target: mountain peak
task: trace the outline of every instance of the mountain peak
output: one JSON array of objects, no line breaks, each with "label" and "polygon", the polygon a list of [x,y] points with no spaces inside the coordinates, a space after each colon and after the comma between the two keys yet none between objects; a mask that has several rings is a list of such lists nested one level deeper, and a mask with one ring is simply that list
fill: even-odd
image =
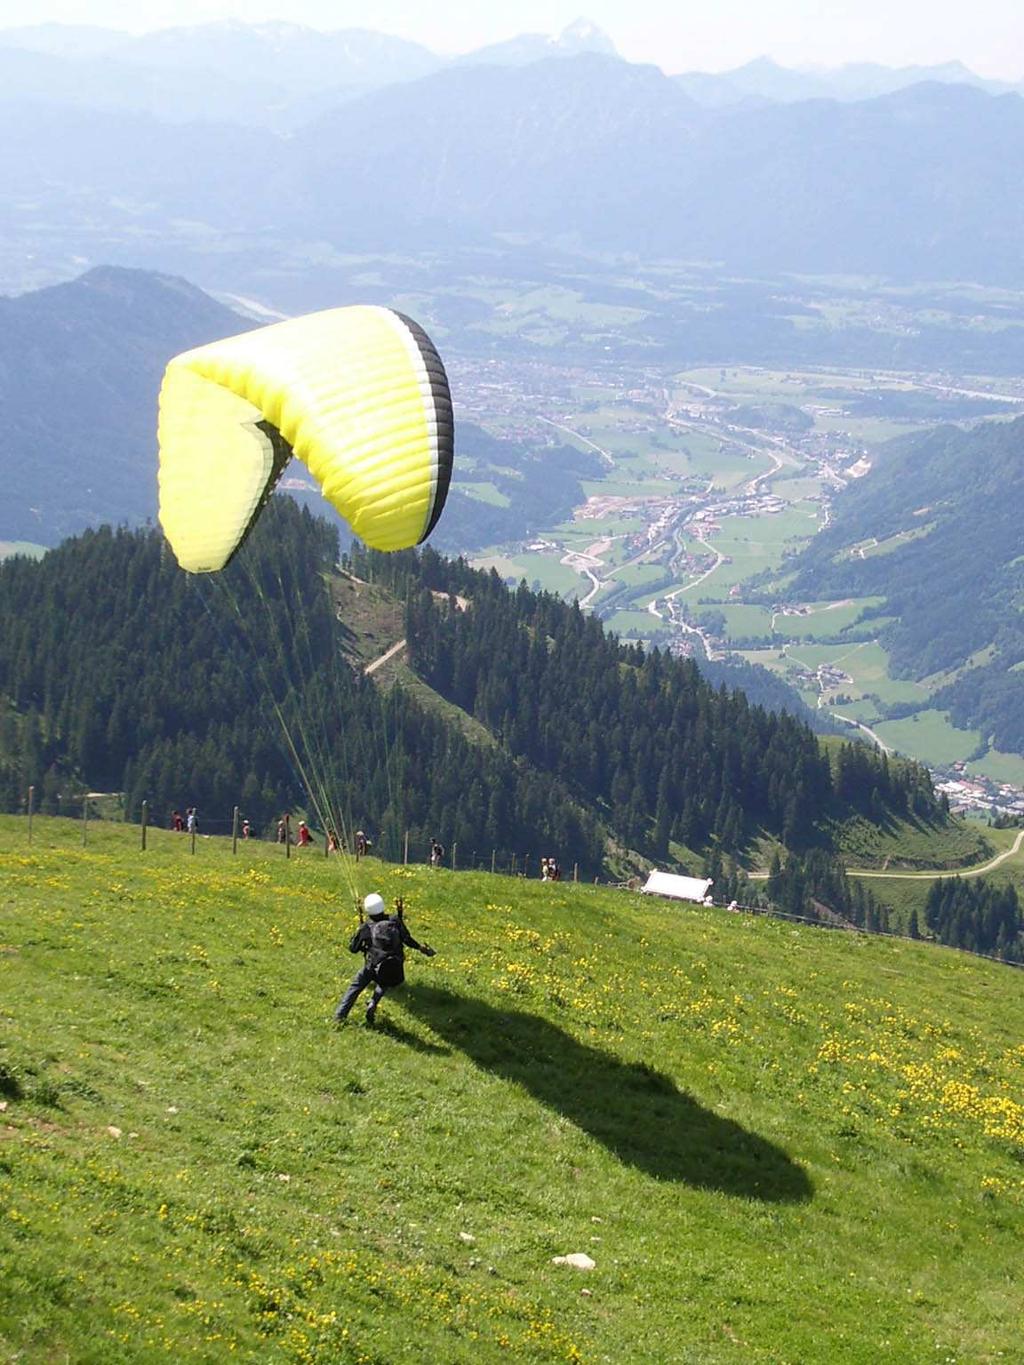
[{"label": "mountain peak", "polygon": [[596,55],[619,59],[617,49],[605,32],[589,19],[579,17],[555,35],[540,33],[524,33],[466,54],[458,60],[463,64],[486,64],[510,66],[522,66],[553,57],[566,58],[584,55]]},{"label": "mountain peak", "polygon": [[603,30],[592,21],[584,17],[579,17],[564,28],[558,36],[556,41],[558,48],[575,53],[580,52],[596,52],[610,56],[619,55],[613,42]]}]

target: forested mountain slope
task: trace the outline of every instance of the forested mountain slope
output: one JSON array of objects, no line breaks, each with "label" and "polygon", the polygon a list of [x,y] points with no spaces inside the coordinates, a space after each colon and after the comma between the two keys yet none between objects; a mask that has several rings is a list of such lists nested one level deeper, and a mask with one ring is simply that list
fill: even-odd
[{"label": "forested mountain slope", "polygon": [[[333,792],[339,813],[381,832],[394,856],[406,828],[422,839],[440,831],[466,851],[495,849],[521,856],[547,847],[597,872],[610,846],[669,861],[697,853],[740,854],[751,838],[765,833],[793,848],[829,847],[836,823],[856,814],[881,820],[909,815],[941,825],[945,819],[923,768],[890,763],[859,744],[823,751],[810,729],[788,715],[773,715],[703,680],[693,664],[621,645],[595,621],[550,595],[508,591],[499,579],[427,552],[353,559],[358,575],[388,586],[406,606],[408,650],[417,678],[490,732],[496,742],[475,744],[407,689],[380,690],[342,660],[348,626],[336,619],[325,583],[338,557],[335,531],[283,499],[276,499],[240,557],[223,575],[195,579],[180,573],[155,532],[91,532],[36,562],[15,559],[0,566],[0,692],[14,707],[3,719],[3,804],[14,806],[28,781],[39,782],[45,802],[69,779],[125,793],[129,813],[146,797],[155,813],[188,803],[229,814],[236,801],[253,821],[266,822],[319,784]],[[272,703],[278,702],[313,783],[288,760]]]},{"label": "forested mountain slope", "polygon": [[[470,849],[534,852],[539,837],[595,871],[604,855],[596,819],[570,800],[562,784],[514,762],[497,747],[471,745],[459,732],[400,692],[384,697],[370,681],[341,662],[346,630],[335,618],[324,577],[338,559],[337,531],[283,499],[273,501],[240,557],[221,575],[202,579],[181,573],[158,533],[99,530],[68,542],[37,564],[21,559],[0,564],[0,691],[18,712],[3,717],[0,750],[11,756],[3,773],[2,804],[11,809],[27,781],[40,781],[44,807],[55,809],[53,794],[74,775],[96,789],[124,791],[126,811],[137,816],[143,798],[160,821],[171,808],[196,803],[208,819],[228,817],[236,802],[259,829],[291,806],[310,810],[308,792],[330,791],[332,814],[383,833],[393,857],[407,828],[421,841],[440,829]],[[279,705],[289,731],[287,741],[274,705]],[[294,742],[302,768],[287,749]]]},{"label": "forested mountain slope", "polygon": [[[353,553],[356,569],[388,584],[407,601],[406,633],[412,666],[440,693],[486,725],[513,754],[556,776],[609,814],[612,826],[628,843],[664,858],[673,845],[740,850],[756,829],[766,830],[793,848],[827,841],[829,824],[858,812],[879,820],[896,811],[941,820],[927,772],[916,764],[892,764],[860,745],[837,745],[830,759],[807,726],[785,713],[771,714],[750,705],[743,693],[711,688],[692,662],[621,644],[595,620],[553,595],[506,589],[499,578],[441,558],[428,548],[418,556]],[[472,604],[470,611],[451,608],[461,596]]]},{"label": "forested mountain slope", "polygon": [[810,543],[797,562],[797,575],[788,592],[796,599],[877,596],[885,599],[872,613],[889,619],[880,632],[897,676],[919,679],[962,667],[985,650],[985,659],[935,695],[933,704],[950,710],[957,725],[979,728],[1001,751],[1024,752],[1024,676],[1016,667],[1024,661],[1024,565],[1021,530],[1024,519],[1024,417],[1008,423],[987,423],[968,430],[948,427],[890,444],[868,476],[850,485],[835,501],[832,524]]}]

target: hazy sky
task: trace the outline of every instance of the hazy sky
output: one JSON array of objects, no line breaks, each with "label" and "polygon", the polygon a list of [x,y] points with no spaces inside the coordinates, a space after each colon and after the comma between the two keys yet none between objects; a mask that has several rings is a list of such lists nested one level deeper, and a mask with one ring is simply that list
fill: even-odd
[{"label": "hazy sky", "polygon": [[939,62],[959,58],[984,75],[1020,80],[1024,75],[1024,0],[793,0],[597,0],[507,0],[502,4],[477,0],[289,0],[32,0],[0,0],[0,27],[42,20],[100,25],[134,31],[232,17],[252,22],[282,17],[318,28],[364,27],[408,37],[441,52],[456,53],[526,31],[552,32],[584,14],[605,29],[628,60],[655,62],[670,73],[689,69],[720,70],[766,53],[786,65],[837,65],[847,61],[873,60],[892,65]]}]

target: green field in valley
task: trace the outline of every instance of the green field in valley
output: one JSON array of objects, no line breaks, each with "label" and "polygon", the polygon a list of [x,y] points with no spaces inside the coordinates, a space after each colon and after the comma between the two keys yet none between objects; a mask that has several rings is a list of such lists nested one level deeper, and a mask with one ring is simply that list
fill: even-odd
[{"label": "green field in valley", "polygon": [[766,608],[754,605],[736,604],[726,602],[700,606],[695,609],[698,618],[702,612],[720,613],[725,621],[725,634],[728,639],[757,637],[770,634],[772,613]]},{"label": "green field in valley", "polygon": [[[410,961],[407,986],[382,1006],[386,1026],[333,1031],[326,1021],[354,962],[343,949],[354,920],[342,865],[316,856],[286,861],[277,847],[201,839],[193,857],[184,838],[155,830],[143,855],[135,828],[95,824],[84,848],[79,825],[38,818],[30,848],[24,820],[0,816],[0,1266],[0,1355],[26,1364],[243,1360],[327,1364],[667,1361],[707,1365],[864,1365],[1019,1359],[1024,1329],[1017,1271],[1024,1192],[1024,1004],[1013,969],[918,943],[851,935],[639,898],[625,891],[362,863],[358,889],[405,895],[413,932],[439,949],[434,961]],[[552,1263],[571,1252],[592,1257],[590,1271]]]},{"label": "green field in valley", "polygon": [[903,753],[912,753],[927,763],[937,765],[950,764],[965,757],[965,742],[970,752],[980,744],[983,737],[976,731],[959,730],[951,724],[948,714],[934,709],[924,709],[904,719],[878,722],[874,727],[885,743]]},{"label": "green field in valley", "polygon": [[[777,673],[798,690],[811,705],[816,704],[823,691],[817,682],[818,670],[826,666],[836,669],[842,676],[842,680],[829,682],[824,691],[825,700],[841,715],[872,723],[886,704],[906,701],[926,703],[928,692],[922,685],[911,681],[890,679],[888,668],[888,653],[876,641],[867,640],[818,645],[808,639],[777,648],[742,651],[742,656],[750,662],[760,664]],[[776,624],[777,631],[788,631],[794,618],[779,618]],[[845,609],[837,609],[837,613],[819,614],[813,619],[826,620]]]},{"label": "green field in valley", "polygon": [[1003,753],[996,750],[990,750],[984,758],[972,761],[969,766],[970,771],[980,773],[998,782],[1007,782],[1019,787],[1024,787],[1024,755]]}]

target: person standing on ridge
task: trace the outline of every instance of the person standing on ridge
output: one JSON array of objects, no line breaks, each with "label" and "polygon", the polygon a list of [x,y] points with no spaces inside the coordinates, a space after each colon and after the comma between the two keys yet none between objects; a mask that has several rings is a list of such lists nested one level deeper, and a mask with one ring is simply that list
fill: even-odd
[{"label": "person standing on ridge", "polygon": [[386,991],[402,984],[404,980],[404,947],[408,946],[431,958],[436,954],[430,946],[419,944],[411,935],[402,917],[402,901],[398,899],[395,916],[388,916],[383,898],[377,892],[365,896],[362,907],[368,919],[360,924],[349,945],[350,953],[364,952],[364,964],[356,973],[335,1012],[334,1019],[337,1024],[343,1024],[360,994],[372,983],[374,987],[373,994],[365,1013],[366,1023],[372,1027],[375,1021],[376,1011]]}]

